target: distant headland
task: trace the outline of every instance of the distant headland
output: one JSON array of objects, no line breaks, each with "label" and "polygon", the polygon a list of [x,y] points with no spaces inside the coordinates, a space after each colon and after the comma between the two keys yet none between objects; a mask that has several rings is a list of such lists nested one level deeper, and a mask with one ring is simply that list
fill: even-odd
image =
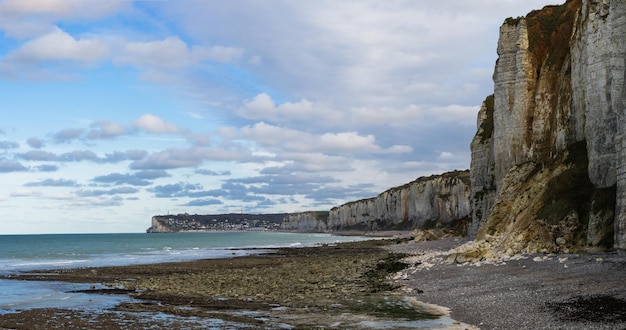
[{"label": "distant headland", "polygon": [[174,215],[157,215],[152,217],[152,223],[151,227],[147,229],[147,233],[165,233],[180,232],[203,231],[274,231],[279,230],[283,220],[287,215],[286,213],[274,214],[251,214],[235,213],[225,214],[203,215],[185,213]]}]

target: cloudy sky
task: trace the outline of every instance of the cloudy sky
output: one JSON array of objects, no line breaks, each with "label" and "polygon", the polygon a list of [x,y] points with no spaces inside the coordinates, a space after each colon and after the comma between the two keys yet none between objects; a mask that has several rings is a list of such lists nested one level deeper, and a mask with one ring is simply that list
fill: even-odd
[{"label": "cloudy sky", "polygon": [[492,78],[499,27],[506,17],[516,17],[555,2],[543,0],[441,0],[437,1],[303,0],[161,0],[0,0],[0,202],[1,234],[28,233],[141,232],[149,227],[151,215],[171,213],[265,213],[325,210],[349,201],[365,198],[423,176],[470,167],[469,143],[476,129],[476,114],[482,100],[493,91]]}]

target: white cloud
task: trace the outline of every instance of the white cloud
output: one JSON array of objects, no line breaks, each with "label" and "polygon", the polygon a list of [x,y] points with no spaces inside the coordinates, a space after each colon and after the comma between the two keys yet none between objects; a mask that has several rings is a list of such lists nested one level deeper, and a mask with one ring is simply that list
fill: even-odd
[{"label": "white cloud", "polygon": [[188,134],[186,137],[187,141],[196,146],[202,147],[206,147],[211,145],[211,137],[206,134],[197,133],[193,134]]},{"label": "white cloud", "polygon": [[92,139],[102,139],[113,138],[128,134],[129,132],[127,128],[120,124],[112,121],[104,120],[100,120],[102,121],[97,121],[91,124],[92,130],[87,134],[87,138]]},{"label": "white cloud", "polygon": [[256,96],[251,100],[245,103],[243,108],[241,109],[240,114],[246,118],[255,119],[261,119],[271,117],[275,117],[276,112],[275,103],[269,95],[265,93],[261,93]]},{"label": "white cloud", "polygon": [[473,106],[464,106],[452,104],[447,106],[439,107],[435,107],[428,109],[427,114],[428,117],[439,123],[452,122],[460,123],[463,126],[469,126],[474,127],[476,122],[476,117],[479,109],[479,105]]},{"label": "white cloud", "polygon": [[441,152],[438,158],[440,160],[451,160],[455,158],[454,154],[450,152],[442,151],[444,152]]},{"label": "white cloud", "polygon": [[73,200],[76,199],[76,195],[75,195],[71,193],[56,193],[58,194],[53,194],[47,197],[49,199],[63,201]]},{"label": "white cloud", "polygon": [[[263,65],[249,66],[253,73],[271,79],[275,88],[279,88],[295,100],[305,99],[314,103],[331,98],[336,108],[367,106],[377,108],[384,106],[401,108],[409,104],[441,106],[455,99],[454,103],[463,105],[480,103],[482,97],[489,94],[493,87],[488,77],[476,76],[476,71],[492,71],[496,56],[495,47],[499,27],[506,17],[524,15],[547,4],[545,0],[518,0],[514,1],[486,0],[461,3],[457,0],[444,0],[426,5],[418,1],[378,1],[374,0],[344,1],[321,0],[316,2],[271,0],[249,3],[244,7],[234,3],[213,2],[165,3],[164,10],[176,20],[184,31],[197,40],[229,40],[232,44],[245,45],[246,53],[262,59]],[[233,21],[242,22],[236,26],[228,23]],[[465,88],[477,83],[478,88]],[[267,121],[271,119],[254,117]]]},{"label": "white cloud", "polygon": [[341,121],[343,116],[341,112],[333,110],[327,105],[320,103],[314,103],[306,99],[303,99],[297,102],[287,102],[277,105],[274,101],[271,96],[266,93],[262,93],[257,95],[251,100],[244,103],[244,106],[238,109],[237,113],[244,118],[274,122],[308,121],[315,120],[308,124]]},{"label": "white cloud", "polygon": [[70,9],[70,2],[62,0],[33,0],[29,1],[15,0],[6,0],[0,3],[0,12],[24,15],[35,14],[66,14]]},{"label": "white cloud", "polygon": [[169,123],[165,121],[159,117],[151,114],[144,114],[132,122],[134,126],[147,132],[153,134],[179,134],[187,131],[179,127],[175,124]]},{"label": "white cloud", "polygon": [[327,171],[336,172],[345,172],[355,170],[352,166],[353,157],[333,156],[321,153],[309,152],[311,153],[282,153],[277,157],[284,159],[286,163],[279,167],[283,170],[290,170],[294,172],[329,172]]},{"label": "white cloud", "polygon": [[4,14],[25,15],[49,15],[68,16],[91,17],[101,16],[112,13],[117,10],[123,5],[123,1],[106,1],[72,0],[5,0],[0,3],[0,13]]},{"label": "white cloud", "polygon": [[405,145],[394,145],[384,151],[387,153],[396,154],[411,154],[413,150],[413,148],[409,146]]},{"label": "white cloud", "polygon": [[60,20],[82,20],[97,19],[120,11],[130,6],[132,2],[122,1],[75,0],[4,0],[0,2],[0,30],[4,31],[8,37],[21,38],[35,37],[54,29],[54,23]]},{"label": "white cloud", "polygon": [[11,197],[38,197],[42,195],[42,193],[38,191],[35,191],[27,189],[20,189],[15,191],[10,194]]},{"label": "white cloud", "polygon": [[415,127],[415,126],[451,124],[459,124],[462,126],[474,126],[479,108],[478,106],[469,106],[451,105],[439,107],[425,106],[420,106],[412,104],[403,108],[397,108],[385,107],[381,108],[363,107],[355,108],[351,109],[351,114],[352,122],[360,126],[381,126],[404,127]]},{"label": "white cloud", "polygon": [[407,146],[394,146],[389,149],[385,149],[376,144],[376,138],[372,135],[361,136],[356,132],[325,133],[318,135],[259,122],[252,126],[242,127],[241,132],[244,137],[252,140],[271,150],[276,150],[282,152],[296,152],[345,153],[387,153],[408,152],[412,149]]},{"label": "white cloud", "polygon": [[370,152],[374,152],[381,149],[376,144],[375,138],[373,135],[361,136],[355,132],[342,132],[340,133],[328,133],[324,134],[319,137],[320,144],[320,148],[330,150],[357,150]]},{"label": "white cloud", "polygon": [[191,56],[196,62],[205,61],[210,61],[226,63],[240,60],[243,57],[244,51],[240,48],[221,46],[206,47],[204,46],[194,46],[191,50]]},{"label": "white cloud", "polygon": [[163,40],[144,42],[130,42],[125,45],[119,54],[115,54],[114,62],[118,64],[126,64],[142,68],[153,68],[178,69],[187,67],[192,64],[189,55],[189,51],[186,43],[176,37],[171,37]]},{"label": "white cloud", "polygon": [[279,127],[260,122],[255,124],[252,126],[244,126],[241,130],[243,137],[269,147],[274,147],[285,146],[289,149],[295,150],[304,148],[305,141],[311,142],[312,136],[303,132]]},{"label": "white cloud", "polygon": [[173,148],[167,149],[153,153],[139,160],[134,161],[130,166],[133,169],[164,169],[187,168],[195,168],[207,161],[231,161],[240,160],[245,156],[241,152],[219,149],[209,149],[196,147],[190,148]]},{"label": "white cloud", "polygon": [[147,69],[184,69],[197,65],[201,62],[205,61],[228,62],[235,61],[242,57],[243,53],[243,49],[221,46],[208,47],[204,46],[194,46],[190,48],[185,42],[178,37],[169,37],[162,40],[143,42],[129,42],[124,45],[118,54],[114,55],[114,63],[121,65],[131,65],[135,67]]},{"label": "white cloud", "polygon": [[103,60],[109,53],[109,49],[106,44],[96,39],[76,39],[69,34],[57,27],[53,31],[32,40],[22,45],[20,48],[6,56],[3,61],[8,61],[12,63],[50,61],[62,61],[67,60],[80,62],[88,64]]}]

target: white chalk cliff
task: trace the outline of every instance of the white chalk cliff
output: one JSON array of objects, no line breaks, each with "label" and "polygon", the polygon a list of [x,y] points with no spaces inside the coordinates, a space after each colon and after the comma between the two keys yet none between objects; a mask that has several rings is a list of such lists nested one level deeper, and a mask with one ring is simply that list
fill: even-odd
[{"label": "white chalk cliff", "polygon": [[626,129],[624,91],[626,48],[626,3],[622,0],[571,0],[560,6],[549,6],[517,19],[507,19],[501,28],[495,72],[493,101],[487,98],[479,114],[478,132],[471,145],[472,217],[470,235],[479,239],[487,235],[500,236],[506,248],[525,251],[546,251],[575,246],[612,246],[626,250],[626,151],[623,136]]},{"label": "white chalk cliff", "polygon": [[325,232],[328,228],[327,224],[328,216],[328,212],[324,212],[308,211],[309,212],[292,213],[287,215],[283,220],[281,224],[281,230],[287,230],[309,232]]},{"label": "white chalk cliff", "polygon": [[471,190],[469,184],[469,171],[456,171],[429,177],[423,177],[402,186],[389,189],[375,197],[347,203],[331,209],[329,213],[321,217],[319,212],[310,212],[296,213],[288,215],[283,222],[282,229],[306,231],[381,230],[427,228],[445,228],[457,226],[464,227],[469,219],[470,211],[469,199]]},{"label": "white chalk cliff", "polygon": [[332,209],[324,226],[310,222],[310,227],[331,230],[358,228],[370,230],[451,226],[469,215],[468,233],[471,238],[488,240],[496,246],[511,253],[568,251],[573,249],[616,248],[623,254],[626,250],[626,58],[626,0],[570,0],[562,5],[547,6],[524,17],[506,19],[501,28],[497,49],[498,57],[493,75],[494,94],[486,98],[478,114],[477,132],[470,146],[472,155],[469,183],[463,178],[464,174],[453,177],[445,175],[418,180],[402,187],[391,189],[374,198],[349,203]]},{"label": "white chalk cliff", "polygon": [[467,221],[470,213],[469,201],[470,191],[468,171],[456,171],[428,177],[423,177],[402,186],[390,189],[373,198],[349,203],[331,209],[328,221],[328,228],[334,230],[357,228],[369,230],[409,229],[421,228],[420,229],[448,227],[456,226],[459,221]]}]

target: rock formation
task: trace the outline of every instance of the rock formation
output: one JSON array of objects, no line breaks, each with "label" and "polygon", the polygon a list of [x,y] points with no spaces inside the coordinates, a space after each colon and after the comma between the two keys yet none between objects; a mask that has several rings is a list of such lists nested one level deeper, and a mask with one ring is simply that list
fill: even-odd
[{"label": "rock formation", "polygon": [[176,232],[180,231],[173,226],[167,222],[168,218],[161,216],[153,216],[151,220],[151,227],[147,229],[147,233],[169,233]]},{"label": "rock formation", "polygon": [[292,213],[287,215],[283,220],[281,227],[282,230],[288,230],[310,232],[325,232],[328,228],[327,224],[329,211],[308,211],[310,212]]},{"label": "rock formation", "polygon": [[411,229],[418,228],[423,229],[445,227],[452,227],[460,224],[464,225],[469,216],[469,203],[470,191],[468,171],[457,171],[429,177],[423,177],[402,186],[390,189],[373,198],[348,203],[331,209],[326,226],[330,230],[347,230],[351,229],[372,230]]},{"label": "rock formation", "polygon": [[362,231],[443,228],[464,231],[470,216],[470,201],[469,170],[452,172],[420,178],[403,186],[392,188],[372,198],[350,202],[332,209],[328,212],[306,212],[289,214],[283,221],[281,229],[289,230],[318,232],[325,231],[358,230]]},{"label": "rock formation", "polygon": [[494,74],[494,94],[484,102],[478,116],[478,131],[471,144],[472,222],[469,235],[478,239],[495,236],[500,238],[501,247],[521,252],[550,251],[586,246],[626,248],[626,144],[622,137],[626,129],[624,91],[626,48],[626,2],[619,0],[571,0],[560,6],[549,6],[517,19],[508,18],[501,27],[498,48],[498,58]]}]

